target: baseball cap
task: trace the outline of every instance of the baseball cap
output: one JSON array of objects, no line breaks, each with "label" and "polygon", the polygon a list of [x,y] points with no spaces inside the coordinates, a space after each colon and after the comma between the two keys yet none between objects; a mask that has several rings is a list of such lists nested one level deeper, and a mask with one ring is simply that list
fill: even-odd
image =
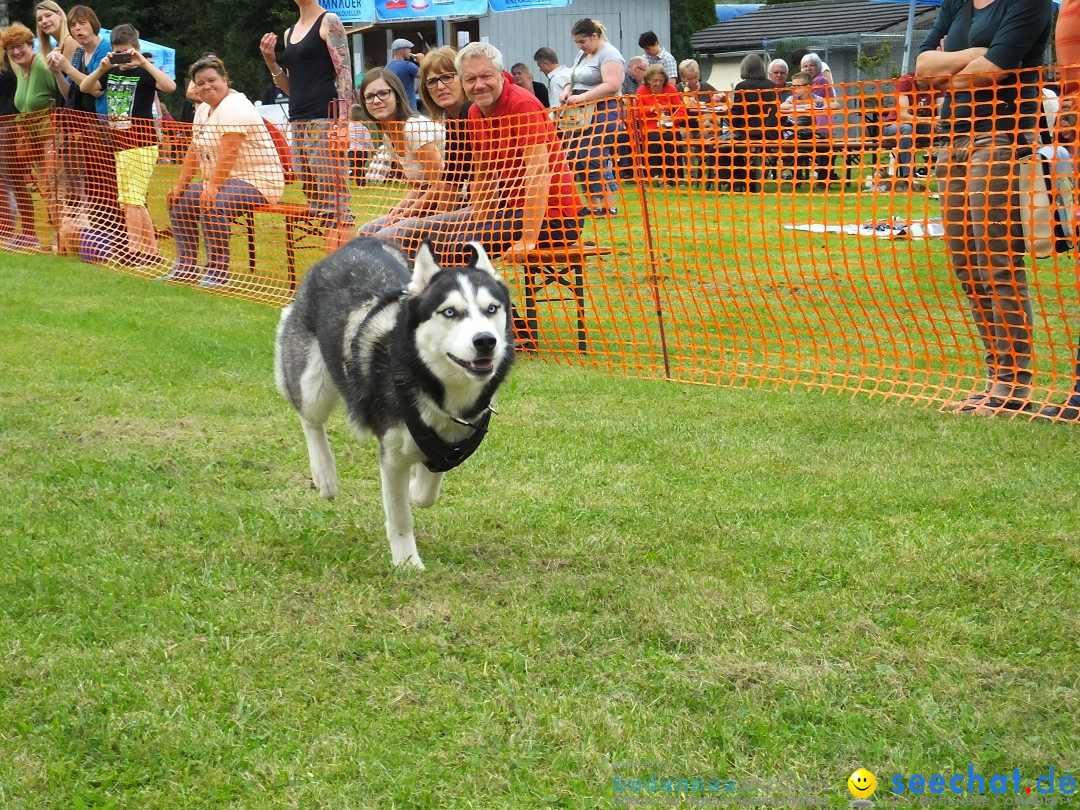
[{"label": "baseball cap", "polygon": [[393,41],[391,45],[391,51],[396,51],[405,48],[413,48],[414,46],[412,42],[403,38],[398,38]]}]

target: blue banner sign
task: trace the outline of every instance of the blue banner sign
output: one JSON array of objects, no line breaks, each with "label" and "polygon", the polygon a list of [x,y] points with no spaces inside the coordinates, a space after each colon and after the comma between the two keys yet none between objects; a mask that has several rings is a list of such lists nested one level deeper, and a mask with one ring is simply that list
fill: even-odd
[{"label": "blue banner sign", "polygon": [[343,22],[374,22],[376,13],[375,0],[325,0],[320,4],[329,11],[337,14]]}]

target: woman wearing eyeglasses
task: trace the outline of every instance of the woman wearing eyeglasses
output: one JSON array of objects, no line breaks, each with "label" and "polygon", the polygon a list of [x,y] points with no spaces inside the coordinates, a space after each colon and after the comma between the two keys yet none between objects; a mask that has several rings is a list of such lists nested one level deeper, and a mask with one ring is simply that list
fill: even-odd
[{"label": "woman wearing eyeglasses", "polygon": [[444,46],[428,52],[421,63],[419,76],[421,97],[433,119],[442,123],[445,128],[443,163],[443,178],[449,187],[451,199],[444,209],[453,208],[463,201],[472,171],[472,154],[469,146],[466,120],[472,103],[468,100],[455,66],[456,48]]},{"label": "woman wearing eyeglasses", "polygon": [[456,48],[444,46],[428,52],[421,63],[419,73],[421,99],[436,123],[444,127],[442,157],[441,192],[428,213],[400,220],[382,234],[395,240],[409,256],[413,257],[424,239],[432,239],[458,222],[469,218],[472,209],[467,194],[472,172],[472,155],[467,128],[468,111],[474,105],[466,97],[455,63]]},{"label": "woman wearing eyeglasses", "polygon": [[403,243],[400,225],[418,217],[424,217],[446,210],[452,195],[443,173],[445,133],[444,125],[420,114],[411,107],[400,79],[386,68],[376,67],[366,73],[359,91],[361,102],[353,105],[351,115],[354,119],[372,122],[376,142],[401,169],[408,184],[406,195],[384,215],[365,224],[359,230],[360,235],[377,235]]},{"label": "woman wearing eyeglasses", "polygon": [[[187,150],[177,183],[166,197],[178,256],[171,272],[158,280],[193,283],[198,281],[202,287],[217,288],[229,284],[231,223],[242,213],[256,206],[280,201],[284,188],[284,175],[276,149],[262,117],[246,96],[232,90],[224,64],[217,56],[208,53],[192,65],[188,73],[201,102],[196,110],[191,143]],[[206,258],[205,271],[198,264],[199,226],[203,233]],[[202,173],[201,183],[192,182],[197,171]]]},{"label": "woman wearing eyeglasses", "polygon": [[[16,91],[14,102],[20,114],[16,126],[10,135],[15,141],[5,143],[0,167],[6,175],[15,195],[19,221],[16,235],[3,245],[6,249],[35,251],[41,248],[35,225],[34,206],[29,186],[32,171],[44,163],[47,149],[51,143],[48,109],[57,99],[57,84],[43,57],[33,51],[34,34],[25,26],[18,22],[0,32],[0,44],[6,53],[16,78]],[[43,172],[38,184],[43,197],[53,205],[49,178]]]}]

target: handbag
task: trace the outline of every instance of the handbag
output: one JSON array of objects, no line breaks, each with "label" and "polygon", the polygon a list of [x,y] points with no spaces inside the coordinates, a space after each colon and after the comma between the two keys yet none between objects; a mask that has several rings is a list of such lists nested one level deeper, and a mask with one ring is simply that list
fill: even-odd
[{"label": "handbag", "polygon": [[[582,130],[591,126],[596,110],[596,102],[587,102],[571,106],[563,105],[555,109],[555,122],[558,129],[564,131]],[[567,84],[573,93],[574,79],[574,72],[586,55],[581,51],[572,69]]]},{"label": "handbag", "polygon": [[561,130],[566,131],[587,129],[591,125],[596,109],[595,101],[571,106],[562,105],[556,109],[556,126]]},{"label": "handbag", "polygon": [[[80,90],[78,82],[71,80],[62,106],[66,109],[81,112],[96,112],[96,100],[94,96],[88,93],[84,93]],[[80,45],[73,54],[70,61],[75,70],[86,73],[85,58],[85,49]],[[77,122],[80,126],[82,121]]]},{"label": "handbag", "polygon": [[1042,147],[1017,160],[1019,208],[1027,252],[1036,258],[1049,258],[1056,254],[1071,251],[1076,237],[1075,225],[1076,193],[1071,172],[1058,172],[1056,162],[1067,159],[1054,154],[1054,147]]}]

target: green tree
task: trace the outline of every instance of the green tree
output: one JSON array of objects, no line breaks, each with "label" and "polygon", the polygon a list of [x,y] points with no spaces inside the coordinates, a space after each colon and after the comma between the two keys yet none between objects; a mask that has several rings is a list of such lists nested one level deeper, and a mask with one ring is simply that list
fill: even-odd
[{"label": "green tree", "polygon": [[691,37],[694,33],[717,23],[715,4],[715,0],[671,0],[670,9],[671,42],[668,47],[678,61],[695,56],[691,41]]},{"label": "green tree", "polygon": [[[214,52],[224,60],[234,87],[253,100],[260,98],[271,83],[258,49],[259,38],[268,31],[282,35],[286,27],[296,21],[296,5],[290,0],[228,0],[224,3],[199,0],[104,0],[89,3],[105,28],[111,28],[123,23],[131,23],[147,39],[176,49],[177,92],[161,99],[176,114],[184,99],[188,66],[205,52]],[[10,0],[10,18],[34,28],[33,0]],[[60,0],[66,11],[73,2]]]}]

